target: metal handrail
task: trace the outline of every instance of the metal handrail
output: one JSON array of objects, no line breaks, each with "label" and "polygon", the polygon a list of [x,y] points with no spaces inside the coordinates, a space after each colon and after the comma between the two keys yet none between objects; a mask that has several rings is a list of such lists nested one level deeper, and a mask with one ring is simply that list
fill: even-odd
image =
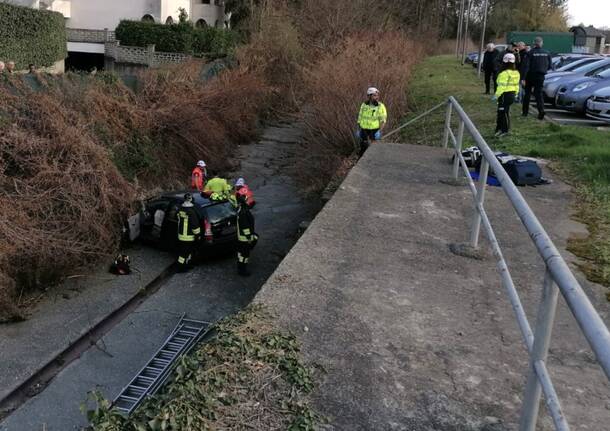
[{"label": "metal handrail", "polygon": [[[610,381],[610,332],[543,227],[474,124],[454,97],[450,97],[442,104],[447,106],[442,145],[446,149],[450,140],[455,150],[455,156],[452,173],[454,180],[458,179],[460,166],[475,200],[475,210],[470,238],[470,246],[477,249],[481,224],[485,230],[495,257],[503,286],[509,298],[529,356],[530,363],[520,421],[520,431],[534,431],[536,426],[540,397],[544,393],[547,407],[557,430],[570,430],[551,379],[546,364],[559,291],[565,300],[581,331],[585,336],[606,376]],[[501,249],[484,207],[484,200],[488,173],[491,168],[537,249],[545,264],[545,272],[542,296],[536,318],[536,325],[533,332],[528,320]],[[462,154],[462,146],[464,131],[468,132],[480,150],[482,157],[478,188],[474,183]],[[438,109],[438,105],[390,132],[386,137]],[[457,114],[459,124],[457,134],[452,131],[451,122],[453,111]]]}]

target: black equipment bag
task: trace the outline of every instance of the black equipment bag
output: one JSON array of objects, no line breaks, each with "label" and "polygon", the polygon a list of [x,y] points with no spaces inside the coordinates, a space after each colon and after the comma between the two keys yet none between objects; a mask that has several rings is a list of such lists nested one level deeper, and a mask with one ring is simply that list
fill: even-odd
[{"label": "black equipment bag", "polygon": [[[474,146],[465,149],[461,152],[467,166],[470,167],[476,167],[478,162],[480,165],[481,153],[478,147]],[[455,153],[452,157],[452,164],[455,160]]]},{"label": "black equipment bag", "polygon": [[521,186],[528,185],[536,185],[541,183],[542,175],[541,169],[535,161],[522,159],[516,159],[510,161],[503,165],[507,173],[515,185]]},{"label": "black equipment bag", "polygon": [[[516,160],[517,158],[507,153],[501,152],[494,152],[494,154],[499,163],[504,167],[511,161]],[[480,172],[480,169],[483,157],[481,155],[476,161],[474,165],[476,172]],[[490,165],[489,172],[489,176],[495,176],[495,174],[492,167]]]}]

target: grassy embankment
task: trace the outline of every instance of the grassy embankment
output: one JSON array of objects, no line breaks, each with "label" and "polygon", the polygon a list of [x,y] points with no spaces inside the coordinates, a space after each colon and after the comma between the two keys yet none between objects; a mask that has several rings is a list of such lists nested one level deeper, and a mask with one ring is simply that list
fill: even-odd
[{"label": "grassy embankment", "polygon": [[[438,103],[450,95],[457,98],[492,148],[524,156],[539,157],[550,160],[552,168],[575,187],[576,197],[576,217],[588,225],[589,237],[570,239],[568,249],[582,258],[581,268],[590,280],[610,287],[610,133],[590,127],[574,126],[561,126],[547,122],[540,122],[532,115],[523,119],[520,114],[520,105],[513,105],[511,135],[501,138],[494,138],[496,108],[489,95],[483,95],[483,83],[477,79],[475,71],[470,65],[463,66],[452,56],[435,56],[425,60],[415,68],[409,91],[410,95],[411,118]],[[445,114],[439,112],[408,128],[403,134],[404,142],[439,145]],[[472,141],[466,141],[465,146],[473,145]]]},{"label": "grassy embankment", "polygon": [[192,354],[181,358],[169,383],[161,393],[149,399],[128,418],[111,409],[109,403],[98,393],[91,394],[97,408],[86,412],[94,431],[229,430],[268,430],[313,431],[322,420],[313,410],[308,395],[314,388],[314,369],[303,363],[299,350],[299,345],[294,336],[278,329],[274,318],[261,306],[250,306],[245,310],[215,325],[215,336],[207,343],[201,344]]}]

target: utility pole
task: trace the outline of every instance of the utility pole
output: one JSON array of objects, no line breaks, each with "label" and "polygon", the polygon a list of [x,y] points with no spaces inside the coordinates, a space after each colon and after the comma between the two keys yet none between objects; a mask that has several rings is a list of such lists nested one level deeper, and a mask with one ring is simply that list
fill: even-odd
[{"label": "utility pole", "polygon": [[481,36],[481,40],[477,67],[478,69],[477,76],[480,77],[481,73],[483,52],[485,40],[486,27],[488,11],[488,0],[484,0],[484,14],[482,31]]},{"label": "utility pole", "polygon": [[468,38],[468,32],[470,13],[472,4],[472,0],[468,0],[468,5],[467,9],[466,14],[465,28],[463,37],[462,54],[462,58],[461,62],[462,66],[465,62],[466,52],[466,45]]},{"label": "utility pole", "polygon": [[465,0],[461,0],[460,6],[460,10],[459,14],[457,31],[456,40],[456,58],[459,58],[460,48],[461,44],[463,19],[464,12],[464,8]]}]

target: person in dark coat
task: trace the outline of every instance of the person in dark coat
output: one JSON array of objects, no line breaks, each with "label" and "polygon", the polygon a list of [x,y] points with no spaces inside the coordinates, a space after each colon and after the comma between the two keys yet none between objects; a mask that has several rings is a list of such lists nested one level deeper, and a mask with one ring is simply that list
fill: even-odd
[{"label": "person in dark coat", "polygon": [[525,80],[524,69],[525,64],[527,57],[528,52],[526,46],[524,42],[521,41],[517,43],[516,64],[516,70],[520,72],[520,88],[519,92],[517,96],[516,102],[521,103],[524,96],[524,87],[521,82]]},{"label": "person in dark coat", "polygon": [[535,47],[530,50],[522,67],[522,79],[524,78],[522,84],[525,88],[522,110],[522,115],[527,117],[532,91],[536,100],[539,121],[543,119],[545,115],[544,106],[544,102],[542,93],[546,73],[552,68],[551,54],[542,48],[543,44],[543,39],[536,36],[535,43]]},{"label": "person in dark coat", "polygon": [[255,246],[258,240],[258,236],[255,232],[254,218],[247,203],[247,194],[246,190],[242,188],[236,192],[236,198],[238,207],[237,212],[237,268],[239,276],[249,276],[248,265],[251,251]]},{"label": "person in dark coat", "polygon": [[490,94],[491,80],[493,79],[494,92],[497,88],[496,81],[499,65],[498,61],[499,51],[495,47],[494,43],[489,43],[483,56],[483,62],[481,67],[485,74],[484,76],[485,82],[485,94]]},{"label": "person in dark coat", "polygon": [[177,232],[179,248],[178,255],[178,272],[185,272],[191,268],[193,255],[196,246],[196,242],[201,233],[201,223],[193,204],[193,197],[190,193],[184,194],[184,200],[178,213],[178,232]]}]

